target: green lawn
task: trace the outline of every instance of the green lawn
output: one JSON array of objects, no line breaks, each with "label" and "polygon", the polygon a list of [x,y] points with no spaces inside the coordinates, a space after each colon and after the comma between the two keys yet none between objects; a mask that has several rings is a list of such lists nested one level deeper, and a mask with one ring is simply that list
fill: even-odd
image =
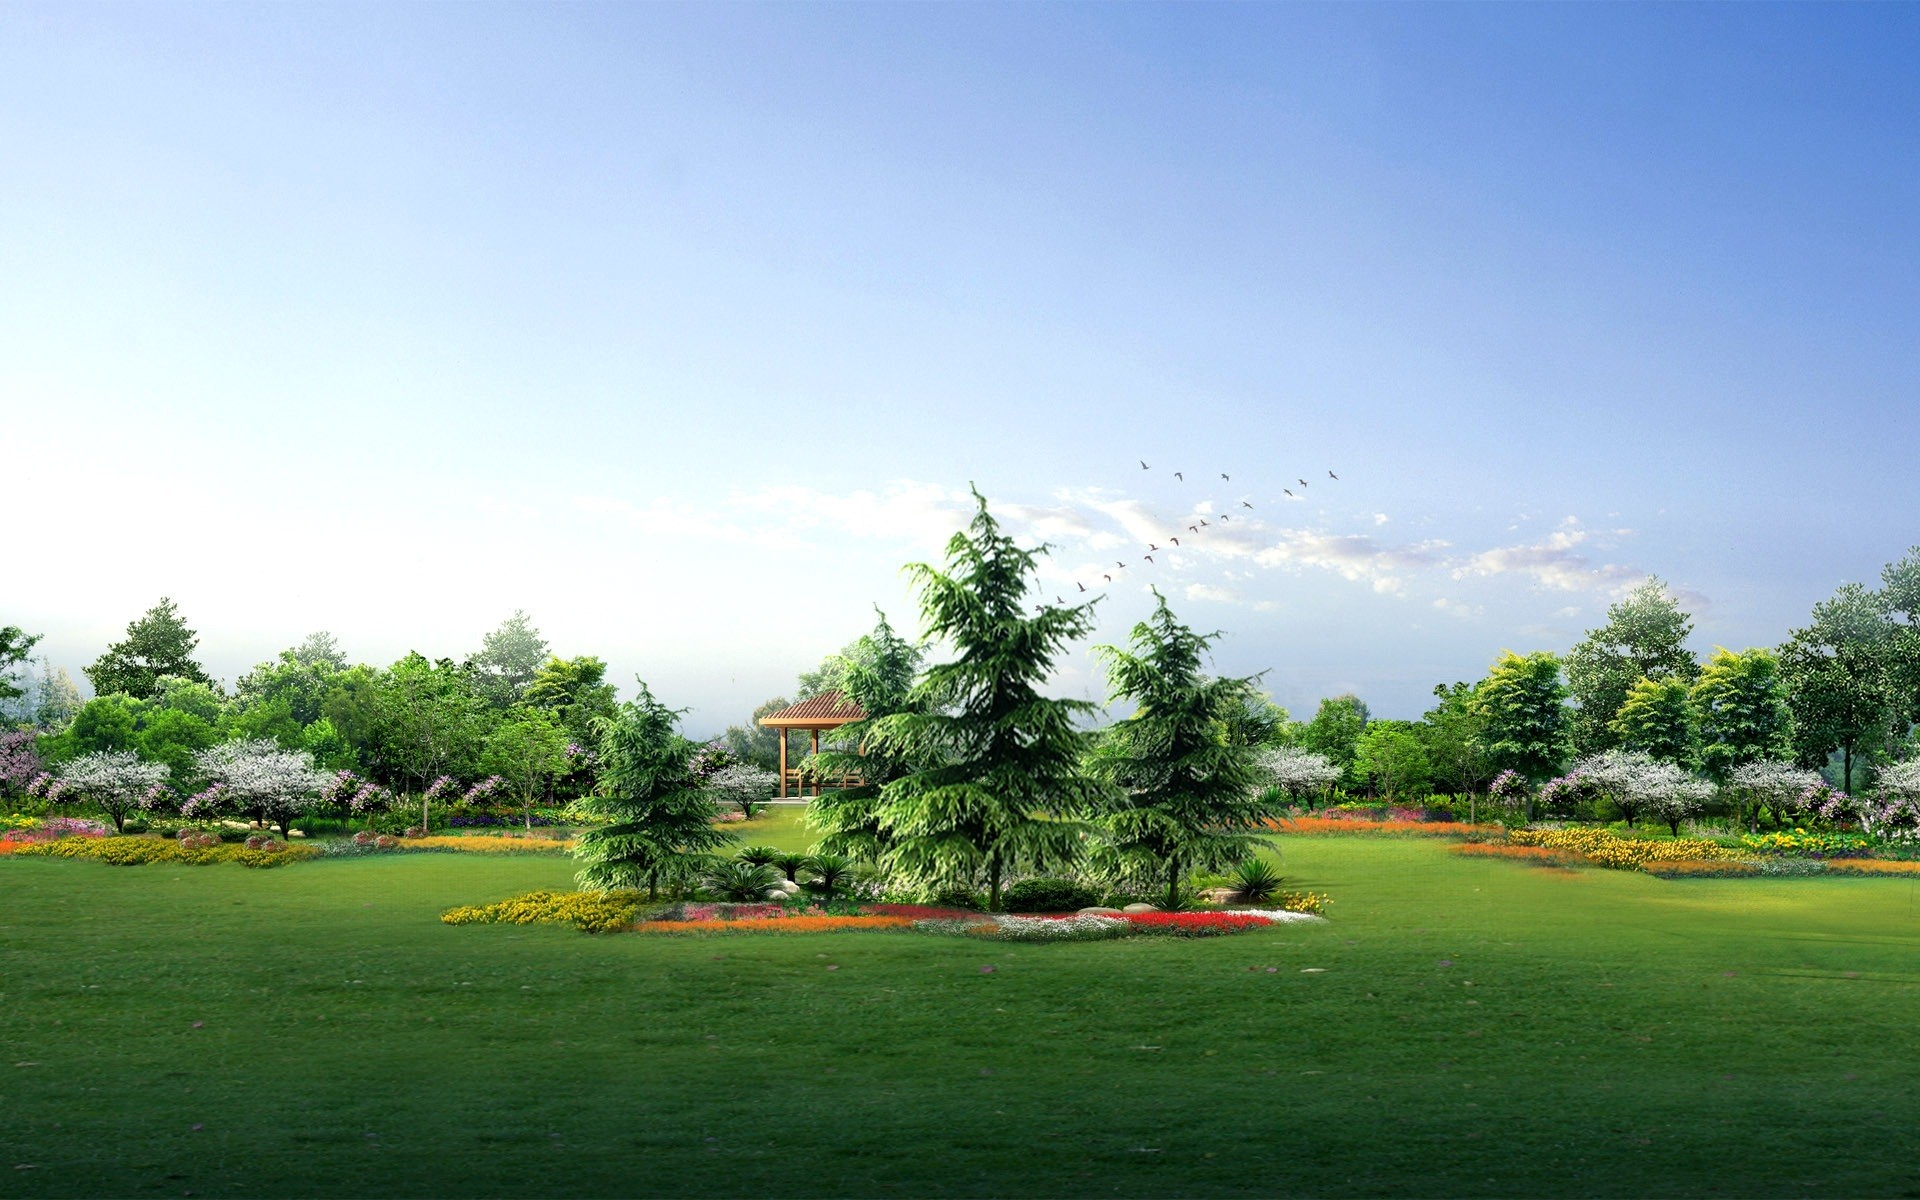
[{"label": "green lawn", "polygon": [[1289,884],[1334,894],[1333,923],[1212,940],[1001,946],[906,934],[663,940],[552,929],[438,924],[442,908],[570,882],[566,859],[425,855],[323,861],[267,871],[0,859],[1,1155],[9,1195],[1377,1195],[1920,1195],[1912,1133],[1920,1117],[1920,886],[1904,880],[1663,881],[1617,872],[1562,873],[1453,857],[1426,841],[1292,839],[1285,846]]}]

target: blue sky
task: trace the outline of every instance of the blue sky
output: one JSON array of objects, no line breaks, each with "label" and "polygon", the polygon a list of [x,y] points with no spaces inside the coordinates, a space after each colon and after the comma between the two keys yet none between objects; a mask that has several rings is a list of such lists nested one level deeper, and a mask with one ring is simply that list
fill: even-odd
[{"label": "blue sky", "polygon": [[[1196,626],[1220,629],[1219,669],[1255,672],[1295,711],[1351,688],[1383,715],[1416,715],[1433,683],[1478,676],[1501,648],[1565,650],[1646,572],[1674,583],[1697,616],[1697,646],[1775,644],[1842,580],[1871,580],[1914,541],[1920,155],[1920,11],[1904,6],[11,6],[0,10],[0,390],[16,516],[0,623],[22,623],[75,673],[163,593],[202,631],[206,664],[226,679],[314,629],[331,629],[357,659],[468,653],[514,607],[527,609],[560,653],[598,653],[716,731],[870,624],[872,604],[913,623],[902,562],[937,557],[976,484],[1015,530],[1051,541],[1050,594],[1123,562],[1094,641],[1121,641],[1158,584]],[[1088,655],[1061,664],[1064,693],[1103,694]],[[1193,543],[1148,568],[1136,557],[1157,529]]]}]

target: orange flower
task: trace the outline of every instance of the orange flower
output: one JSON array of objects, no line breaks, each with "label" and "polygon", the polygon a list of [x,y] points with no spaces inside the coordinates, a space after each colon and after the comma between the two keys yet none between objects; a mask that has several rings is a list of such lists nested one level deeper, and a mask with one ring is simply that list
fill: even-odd
[{"label": "orange flower", "polygon": [[766,919],[683,921],[649,921],[639,923],[633,927],[638,932],[676,934],[721,933],[810,933],[910,929],[914,922],[908,917],[881,915],[823,916]]}]

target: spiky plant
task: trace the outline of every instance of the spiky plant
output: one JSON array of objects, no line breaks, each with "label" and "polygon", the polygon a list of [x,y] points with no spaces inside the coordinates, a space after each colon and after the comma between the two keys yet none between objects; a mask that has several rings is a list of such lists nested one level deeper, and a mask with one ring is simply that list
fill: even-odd
[{"label": "spiky plant", "polygon": [[716,861],[704,874],[701,880],[706,888],[720,898],[729,901],[747,902],[765,899],[769,891],[781,880],[772,866],[747,862],[736,858]]},{"label": "spiky plant", "polygon": [[1236,866],[1232,878],[1234,899],[1239,902],[1252,903],[1262,903],[1268,901],[1278,890],[1284,878],[1271,863],[1264,859],[1254,857],[1245,860]]},{"label": "spiky plant", "polygon": [[738,849],[735,854],[735,858],[743,862],[758,865],[772,865],[785,853],[777,847],[762,845],[750,845]]},{"label": "spiky plant", "polygon": [[828,854],[819,854],[809,857],[805,862],[803,868],[807,877],[803,884],[810,890],[818,893],[825,899],[831,901],[839,890],[855,876],[857,868],[853,860],[840,855]]}]

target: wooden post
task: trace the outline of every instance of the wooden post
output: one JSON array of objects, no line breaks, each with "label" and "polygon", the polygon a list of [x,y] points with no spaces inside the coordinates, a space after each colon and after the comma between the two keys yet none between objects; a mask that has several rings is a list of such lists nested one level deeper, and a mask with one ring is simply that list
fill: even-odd
[{"label": "wooden post", "polygon": [[779,798],[786,799],[787,775],[787,731],[785,727],[778,727],[778,731],[780,743],[780,771]]},{"label": "wooden post", "polygon": [[[811,751],[813,755],[818,756],[820,731],[816,728],[811,731]],[[818,797],[821,789],[818,775],[816,771],[813,787],[813,794]]]}]

